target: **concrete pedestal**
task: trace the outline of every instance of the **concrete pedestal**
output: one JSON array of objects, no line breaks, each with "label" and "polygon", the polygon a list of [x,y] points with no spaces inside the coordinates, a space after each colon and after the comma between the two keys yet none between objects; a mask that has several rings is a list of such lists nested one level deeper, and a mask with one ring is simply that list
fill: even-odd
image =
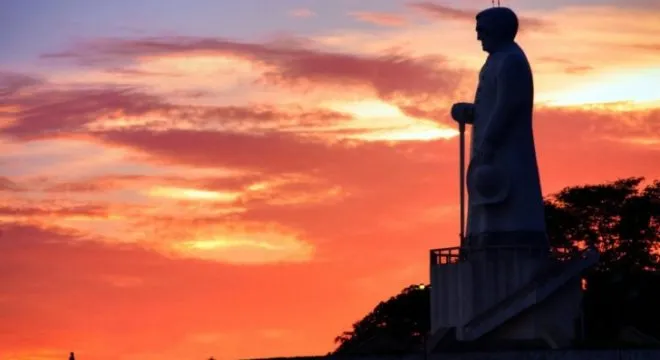
[{"label": "concrete pedestal", "polygon": [[549,253],[522,247],[501,248],[491,248],[480,251],[463,251],[455,249],[443,249],[436,251],[431,268],[431,333],[435,335],[435,340],[451,330],[456,341],[463,342],[483,341],[490,342],[539,342],[553,348],[566,347],[578,336],[575,325],[580,314],[581,292],[581,272],[597,260],[597,253],[587,252],[567,261],[561,261],[550,258]]}]

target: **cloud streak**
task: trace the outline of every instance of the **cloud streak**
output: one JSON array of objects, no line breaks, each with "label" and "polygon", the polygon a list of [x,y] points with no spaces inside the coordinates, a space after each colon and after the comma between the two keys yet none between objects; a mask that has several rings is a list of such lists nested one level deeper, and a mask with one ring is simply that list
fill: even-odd
[{"label": "cloud streak", "polygon": [[439,56],[417,58],[394,52],[377,56],[364,56],[275,44],[258,44],[208,38],[179,37],[147,38],[134,40],[107,39],[80,45],[72,50],[60,53],[46,54],[43,58],[76,60],[84,64],[105,64],[120,61],[136,61],[142,57],[205,53],[238,58],[252,62],[262,70],[261,80],[268,84],[303,90],[316,86],[372,90],[379,98],[399,104],[412,98],[446,102],[457,91],[465,72],[447,65],[445,59]]},{"label": "cloud streak", "polygon": [[[436,19],[474,23],[476,20],[476,15],[481,10],[463,9],[438,4],[432,2],[422,1],[420,2],[414,2],[409,4],[410,8],[418,11]],[[545,21],[540,19],[527,17],[520,17],[520,26],[522,31],[535,31],[547,29],[550,25]]]},{"label": "cloud streak", "polygon": [[236,106],[197,106],[173,104],[158,96],[149,94],[134,88],[119,88],[115,87],[59,90],[45,89],[22,95],[6,96],[2,99],[3,103],[16,109],[12,115],[13,119],[0,132],[5,135],[25,139],[35,139],[59,136],[91,129],[96,130],[118,130],[132,128],[156,130],[166,128],[205,129],[213,129],[221,131],[242,131],[258,129],[282,130],[287,128],[300,129],[318,126],[329,126],[352,120],[350,115],[329,110],[305,110],[298,106],[292,106],[285,108],[268,105]]},{"label": "cloud streak", "polygon": [[291,10],[288,13],[289,16],[296,18],[308,18],[316,16],[315,12],[309,9],[305,8],[299,8]]},{"label": "cloud streak", "polygon": [[408,22],[405,17],[397,14],[378,12],[369,12],[364,11],[360,12],[353,12],[348,14],[357,20],[360,21],[377,25],[391,27],[398,27],[406,25]]}]

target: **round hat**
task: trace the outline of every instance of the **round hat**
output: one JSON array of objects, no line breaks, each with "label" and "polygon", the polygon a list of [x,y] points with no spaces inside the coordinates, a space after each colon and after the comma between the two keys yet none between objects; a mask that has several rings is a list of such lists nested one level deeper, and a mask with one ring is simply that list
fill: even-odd
[{"label": "round hat", "polygon": [[510,188],[510,179],[506,173],[500,168],[491,164],[474,164],[470,163],[467,173],[466,180],[469,199],[469,203],[473,205],[491,205],[503,202],[509,194]]}]

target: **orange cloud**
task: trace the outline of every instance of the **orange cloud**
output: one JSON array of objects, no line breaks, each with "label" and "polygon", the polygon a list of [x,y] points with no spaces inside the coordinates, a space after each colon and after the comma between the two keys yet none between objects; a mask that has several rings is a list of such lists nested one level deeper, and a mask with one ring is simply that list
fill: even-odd
[{"label": "orange cloud", "polygon": [[13,218],[34,218],[39,216],[58,217],[82,216],[83,217],[108,217],[107,209],[99,206],[87,205],[68,207],[54,205],[56,206],[40,205],[37,207],[20,207],[4,206],[0,207],[0,217],[5,217],[9,216]]},{"label": "orange cloud", "polygon": [[[193,257],[222,262],[246,264],[257,264],[264,262],[308,261],[312,259],[314,247],[294,231],[285,227],[269,225],[267,220],[244,227],[251,221],[236,223],[236,214],[263,206],[301,206],[319,205],[340,196],[341,192],[328,192],[327,185],[322,184],[318,187],[303,185],[304,177],[257,178],[198,179],[143,177],[94,178],[84,187],[84,182],[62,183],[44,182],[39,185],[45,193],[38,192],[39,188],[26,188],[26,195],[9,198],[14,205],[0,208],[0,222],[29,224],[35,226],[57,226],[74,230],[106,243],[138,243],[157,252],[176,257]],[[136,203],[136,196],[117,196],[126,192],[145,195],[141,201]],[[99,201],[98,196],[113,190],[105,201]],[[156,185],[156,184],[188,184],[184,187]],[[70,200],[64,202],[61,198],[62,192],[66,192]],[[228,192],[228,186],[236,189]]]},{"label": "orange cloud", "polygon": [[148,190],[148,195],[154,197],[160,197],[176,199],[217,202],[226,202],[230,203],[236,201],[240,195],[240,194],[228,192],[223,192],[185,188],[163,187],[156,187]]},{"label": "orange cloud", "polygon": [[[131,358],[129,354],[151,358],[173,359],[188,356],[203,358],[212,354],[223,359],[266,356],[290,351],[304,341],[303,352],[313,352],[331,345],[334,334],[353,318],[351,307],[370,306],[359,291],[356,295],[349,281],[338,281],[363,268],[360,264],[277,265],[252,267],[231,266],[189,259],[174,260],[136,246],[113,247],[91,242],[82,242],[73,234],[22,226],[3,226],[0,250],[3,255],[3,266],[13,270],[3,272],[4,291],[0,313],[7,320],[0,323],[0,341],[3,357],[12,354],[26,358],[38,355],[68,354],[73,349],[79,357],[93,355],[102,360]],[[266,345],[255,348],[246,345],[243,340],[248,335]],[[262,299],[268,293],[268,306],[257,308],[251,306],[257,298]],[[119,333],[126,339],[109,348],[105,339],[113,339]],[[315,313],[322,326],[308,321],[310,314]],[[288,311],[272,311],[296,303],[296,308]],[[336,295],[343,296],[342,306],[336,306]],[[36,336],[24,337],[25,333],[40,334]]]}]

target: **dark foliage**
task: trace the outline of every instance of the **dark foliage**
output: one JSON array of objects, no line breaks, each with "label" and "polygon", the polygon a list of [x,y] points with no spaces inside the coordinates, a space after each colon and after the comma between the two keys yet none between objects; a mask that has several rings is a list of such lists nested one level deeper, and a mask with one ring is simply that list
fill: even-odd
[{"label": "dark foliage", "polygon": [[595,271],[633,272],[645,270],[660,270],[660,258],[658,253],[660,226],[660,181],[656,181],[643,189],[639,187],[644,178],[629,178],[610,183],[566,188],[546,200],[546,215],[548,232],[552,245],[560,247],[567,247],[578,250],[587,246],[593,246],[601,252],[601,260]]},{"label": "dark foliage", "polygon": [[[583,345],[590,347],[602,348],[634,346],[639,348],[640,344],[631,343],[623,339],[622,332],[629,328],[633,328],[656,339],[660,339],[660,310],[658,306],[660,302],[660,272],[654,271],[643,271],[631,273],[621,273],[609,271],[589,273],[588,279],[588,287],[583,300],[584,318],[586,326],[586,338]],[[658,346],[655,341],[649,345]]]},{"label": "dark foliage", "polygon": [[[586,275],[587,287],[584,299],[586,340],[583,345],[591,347],[626,346],[621,340],[621,332],[628,327],[632,327],[656,338],[660,337],[660,271],[660,181],[656,181],[643,187],[644,178],[628,178],[605,184],[569,187],[546,199],[546,215],[549,239],[554,247],[576,252],[588,246],[593,246],[601,252],[601,260],[596,268]],[[428,286],[413,285],[405,289],[399,294],[381,303],[369,314],[353,325],[353,329],[342,334],[334,340],[339,344],[334,354],[371,354],[419,351],[423,348],[425,336],[430,328],[429,302],[430,294]]]},{"label": "dark foliage", "polygon": [[422,285],[414,285],[404,289],[402,292],[386,301],[379,303],[372,312],[353,325],[353,330],[343,333],[334,340],[340,344],[336,350],[335,354],[367,354],[403,352],[419,348],[423,342],[425,335],[430,327],[429,310],[429,288]]}]

